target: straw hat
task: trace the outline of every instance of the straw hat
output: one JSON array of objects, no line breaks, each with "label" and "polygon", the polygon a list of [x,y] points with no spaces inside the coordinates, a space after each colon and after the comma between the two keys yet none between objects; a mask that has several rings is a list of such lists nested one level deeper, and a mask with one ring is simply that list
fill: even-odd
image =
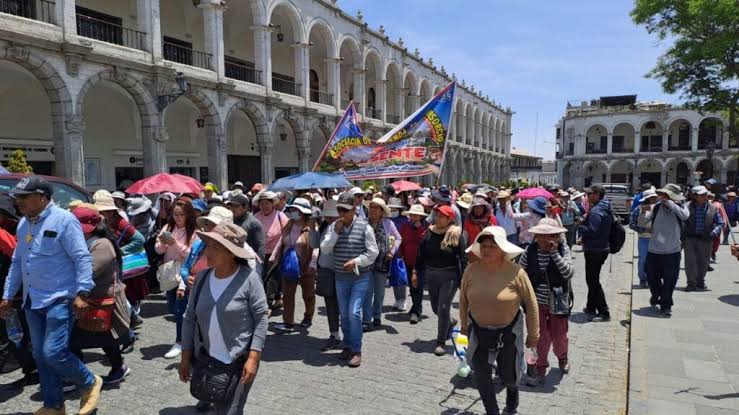
[{"label": "straw hat", "polygon": [[118,209],[115,204],[112,194],[106,190],[98,190],[93,196],[94,203],[96,208],[99,212],[110,211],[117,211]]},{"label": "straw hat", "polygon": [[576,190],[572,196],[572,200],[577,199],[585,195],[585,193],[577,191]]},{"label": "straw hat", "polygon": [[458,206],[462,207],[464,209],[469,209],[474,199],[474,196],[470,193],[464,193],[456,202]]},{"label": "straw hat", "polygon": [[388,207],[392,209],[397,209],[401,210],[406,208],[403,205],[401,199],[392,197],[394,198],[390,198],[388,203]]},{"label": "straw hat", "polygon": [[401,213],[404,216],[416,215],[421,216],[427,217],[428,215],[424,210],[423,206],[419,204],[415,204],[410,207],[410,209]]},{"label": "straw hat", "polygon": [[215,242],[221,245],[237,257],[244,259],[251,259],[255,258],[254,254],[249,252],[244,246],[246,242],[247,235],[244,229],[232,223],[228,223],[222,222],[215,227],[211,232],[196,231],[197,235],[208,243]]},{"label": "straw hat", "polygon": [[254,199],[256,203],[260,202],[262,200],[270,200],[274,203],[275,202],[279,199],[279,197],[275,192],[269,191],[260,191],[262,192],[258,193]]},{"label": "straw hat", "polygon": [[498,226],[488,226],[479,233],[474,242],[466,251],[468,253],[473,252],[477,257],[481,257],[479,240],[483,237],[488,236],[492,236],[496,244],[505,254],[507,259],[511,260],[524,252],[524,250],[508,241],[505,229]]},{"label": "straw hat", "polygon": [[209,222],[217,226],[221,223],[233,223],[233,215],[232,211],[227,208],[220,206],[214,206],[209,212],[207,216],[202,216],[197,218],[196,222],[199,227],[202,228],[206,225],[206,222]]},{"label": "straw hat", "polygon": [[537,225],[529,229],[529,232],[533,234],[539,234],[546,235],[559,234],[567,232],[567,229],[559,226],[558,222],[554,219],[550,218],[542,218]]},{"label": "straw hat", "polygon": [[386,204],[383,198],[373,198],[370,203],[370,206],[373,205],[379,206],[383,211],[383,216],[389,216],[390,214],[390,209]]},{"label": "straw hat", "polygon": [[504,191],[500,191],[497,195],[497,199],[501,199],[508,198],[511,196],[510,192],[506,190],[502,190]]}]

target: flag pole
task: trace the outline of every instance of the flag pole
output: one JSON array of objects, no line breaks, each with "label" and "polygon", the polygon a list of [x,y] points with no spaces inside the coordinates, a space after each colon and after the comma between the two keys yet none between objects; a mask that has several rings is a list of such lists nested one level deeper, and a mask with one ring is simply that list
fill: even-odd
[{"label": "flag pole", "polygon": [[[436,187],[439,187],[442,178],[442,174],[447,163],[447,155],[449,140],[449,136],[452,128],[448,128],[446,132],[445,143],[443,154],[442,162],[440,166],[439,172],[436,183]],[[451,99],[452,103],[452,109],[450,113],[449,127],[451,127],[452,119],[454,116],[455,105],[454,102],[454,97],[456,94],[456,80],[449,85],[454,85],[454,92]],[[439,94],[442,92],[440,90]]]}]

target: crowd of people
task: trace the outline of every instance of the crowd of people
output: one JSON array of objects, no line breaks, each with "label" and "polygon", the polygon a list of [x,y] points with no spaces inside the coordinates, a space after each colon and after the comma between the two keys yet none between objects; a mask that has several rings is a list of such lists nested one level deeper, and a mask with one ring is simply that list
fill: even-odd
[{"label": "crowd of people", "polygon": [[[482,185],[458,190],[444,186],[397,194],[393,186],[274,192],[259,183],[249,188],[239,181],[224,193],[208,182],[201,194],[159,193],[155,198],[101,190],[94,194],[92,204],[76,200],[67,211],[54,204],[52,186],[38,175],[22,179],[10,194],[0,195],[0,269],[4,288],[0,312],[6,319],[7,343],[25,375],[10,388],[41,383],[43,406],[36,414],[65,414],[64,392],[76,388],[81,393],[80,414],[93,413],[100,399],[102,385],[120,383],[131,373],[123,358],[134,349],[142,323],[141,310],[148,295],[163,292],[174,321],[172,346],[162,357],[179,360],[179,379],[189,384],[199,410],[227,414],[242,414],[265,346],[270,318],[276,335],[312,327],[317,297],[323,297],[327,312],[329,336],[321,351],[336,351],[349,368],[362,365],[363,334],[383,326],[383,304],[387,285],[392,286],[394,312],[407,312],[408,324],[422,324],[423,292],[427,291],[437,325],[434,353],[444,357],[454,327],[469,337],[468,358],[487,414],[500,413],[493,385],[493,371],[506,388],[505,411],[516,412],[522,378],[533,388],[544,382],[551,348],[563,373],[569,373],[568,325],[574,302],[574,244],[582,245],[588,291],[584,313],[593,321],[609,321],[610,315],[600,271],[609,255],[619,251],[619,226],[603,186],[593,185],[581,191],[548,187],[548,196],[521,198],[518,190]],[[652,292],[651,305],[659,305],[663,316],[669,316],[683,249],[686,257],[687,291],[706,289],[706,276],[723,232],[725,244],[739,217],[735,192],[729,190],[723,202],[714,201],[705,186],[693,187],[688,204],[679,187],[669,184],[659,190],[647,185],[635,198],[629,226],[639,234],[639,281]],[[111,365],[107,376],[94,375],[83,363],[83,350],[101,347]],[[304,314],[296,324],[295,313],[298,286],[304,303]],[[454,317],[451,303],[459,295],[459,315]],[[739,246],[733,245],[730,252],[739,259]]]}]

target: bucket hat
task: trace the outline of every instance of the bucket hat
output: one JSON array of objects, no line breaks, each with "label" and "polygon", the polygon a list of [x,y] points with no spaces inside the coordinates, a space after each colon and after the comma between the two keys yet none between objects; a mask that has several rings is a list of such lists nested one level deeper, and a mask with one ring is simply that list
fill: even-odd
[{"label": "bucket hat", "polygon": [[221,222],[210,232],[197,231],[196,234],[207,243],[215,242],[221,245],[237,257],[244,259],[252,259],[256,257],[244,247],[247,235],[244,229],[232,223]]},{"label": "bucket hat", "polygon": [[293,208],[298,209],[302,213],[306,215],[312,215],[312,207],[309,201],[303,198],[295,198],[292,203],[287,205],[285,209]]},{"label": "bucket hat", "polygon": [[115,204],[112,194],[106,190],[97,190],[93,196],[93,200],[98,212],[111,211],[115,211],[119,209]]},{"label": "bucket hat", "polygon": [[93,209],[88,208],[84,207],[78,207],[72,211],[73,215],[77,218],[81,225],[83,233],[89,233],[93,231],[102,220],[98,212]]},{"label": "bucket hat", "polygon": [[411,206],[409,210],[402,212],[402,215],[405,216],[415,215],[427,217],[428,215],[424,210],[423,206],[419,204],[416,204]]},{"label": "bucket hat", "polygon": [[209,212],[207,216],[199,216],[196,220],[198,227],[202,228],[209,222],[217,226],[222,223],[233,223],[233,214],[231,210],[222,206],[214,206]]},{"label": "bucket hat", "polygon": [[456,201],[457,205],[465,209],[469,209],[473,202],[474,196],[470,193],[465,193]]},{"label": "bucket hat", "polygon": [[390,198],[388,203],[387,206],[392,209],[401,209],[399,210],[405,209],[405,206],[403,206],[401,199],[392,197],[394,198]]},{"label": "bucket hat", "polygon": [[528,202],[528,207],[535,212],[541,215],[546,215],[546,207],[547,199],[544,197],[539,197],[535,198]]},{"label": "bucket hat", "polygon": [[561,234],[567,232],[567,229],[559,226],[558,222],[554,219],[550,218],[542,218],[537,225],[529,229],[529,232],[533,234],[541,234],[546,235],[557,234]]},{"label": "bucket hat", "polygon": [[465,252],[475,254],[478,258],[481,257],[479,240],[483,237],[488,236],[492,236],[496,244],[505,254],[507,259],[511,260],[524,252],[524,250],[508,241],[505,228],[497,226],[488,226],[481,231],[477,236],[474,242]]},{"label": "bucket hat", "polygon": [[152,204],[151,200],[145,197],[136,197],[127,199],[128,205],[127,212],[126,212],[129,217],[133,217],[139,214],[146,212],[152,208]]},{"label": "bucket hat", "polygon": [[662,193],[668,196],[671,200],[676,201],[684,201],[685,197],[682,195],[680,187],[676,184],[669,183],[662,188],[657,190],[658,194]]}]

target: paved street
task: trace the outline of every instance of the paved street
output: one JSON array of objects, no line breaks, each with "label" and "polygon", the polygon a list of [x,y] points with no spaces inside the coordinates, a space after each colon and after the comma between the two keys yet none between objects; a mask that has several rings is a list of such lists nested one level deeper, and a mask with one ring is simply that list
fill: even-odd
[{"label": "paved street", "polygon": [[[318,351],[328,333],[322,306],[310,332],[290,335],[269,335],[259,374],[247,405],[247,412],[263,414],[310,413],[357,414],[419,413],[428,414],[480,414],[483,409],[473,381],[456,378],[456,362],[450,355],[440,358],[433,355],[436,320],[425,303],[426,319],[416,326],[409,325],[405,313],[388,313],[382,330],[365,335],[364,363],[360,369],[351,369],[340,365],[335,352],[325,354]],[[523,386],[519,414],[623,414],[626,406],[628,322],[631,300],[632,241],[630,235],[623,252],[614,258],[611,276],[607,262],[604,268],[603,279],[613,319],[608,323],[587,323],[581,310],[585,302],[584,264],[581,253],[577,252],[575,281],[576,305],[570,326],[570,356],[572,367],[570,374],[563,377],[557,368],[550,371],[544,386],[534,389]],[[99,414],[191,414],[195,403],[186,386],[177,380],[177,361],[162,358],[174,338],[174,325],[161,296],[153,296],[143,307],[146,320],[136,350],[125,357],[133,372],[119,387],[105,391]],[[17,396],[0,396],[0,413],[28,413],[40,407],[38,390],[33,386]],[[101,351],[90,350],[86,355],[92,369],[98,374],[106,374],[105,358]],[[67,395],[70,414],[78,408],[78,396],[73,393]],[[19,372],[0,376],[0,385],[17,379]],[[392,291],[388,289],[385,304],[390,305],[393,300]],[[552,365],[556,368],[556,358],[550,355]],[[504,393],[497,396],[503,402]],[[270,325],[279,320],[271,318]]]},{"label": "paved street", "polygon": [[710,290],[706,292],[685,292],[685,273],[681,272],[674,298],[673,317],[668,320],[659,318],[654,308],[649,307],[649,290],[635,289],[633,293],[632,333],[631,347],[629,413],[637,415],[643,414],[656,415],[718,415],[739,414],[739,323],[737,319],[739,303],[739,262],[729,254],[729,246],[720,246],[717,264],[712,265],[716,270],[708,274],[707,283]]}]

